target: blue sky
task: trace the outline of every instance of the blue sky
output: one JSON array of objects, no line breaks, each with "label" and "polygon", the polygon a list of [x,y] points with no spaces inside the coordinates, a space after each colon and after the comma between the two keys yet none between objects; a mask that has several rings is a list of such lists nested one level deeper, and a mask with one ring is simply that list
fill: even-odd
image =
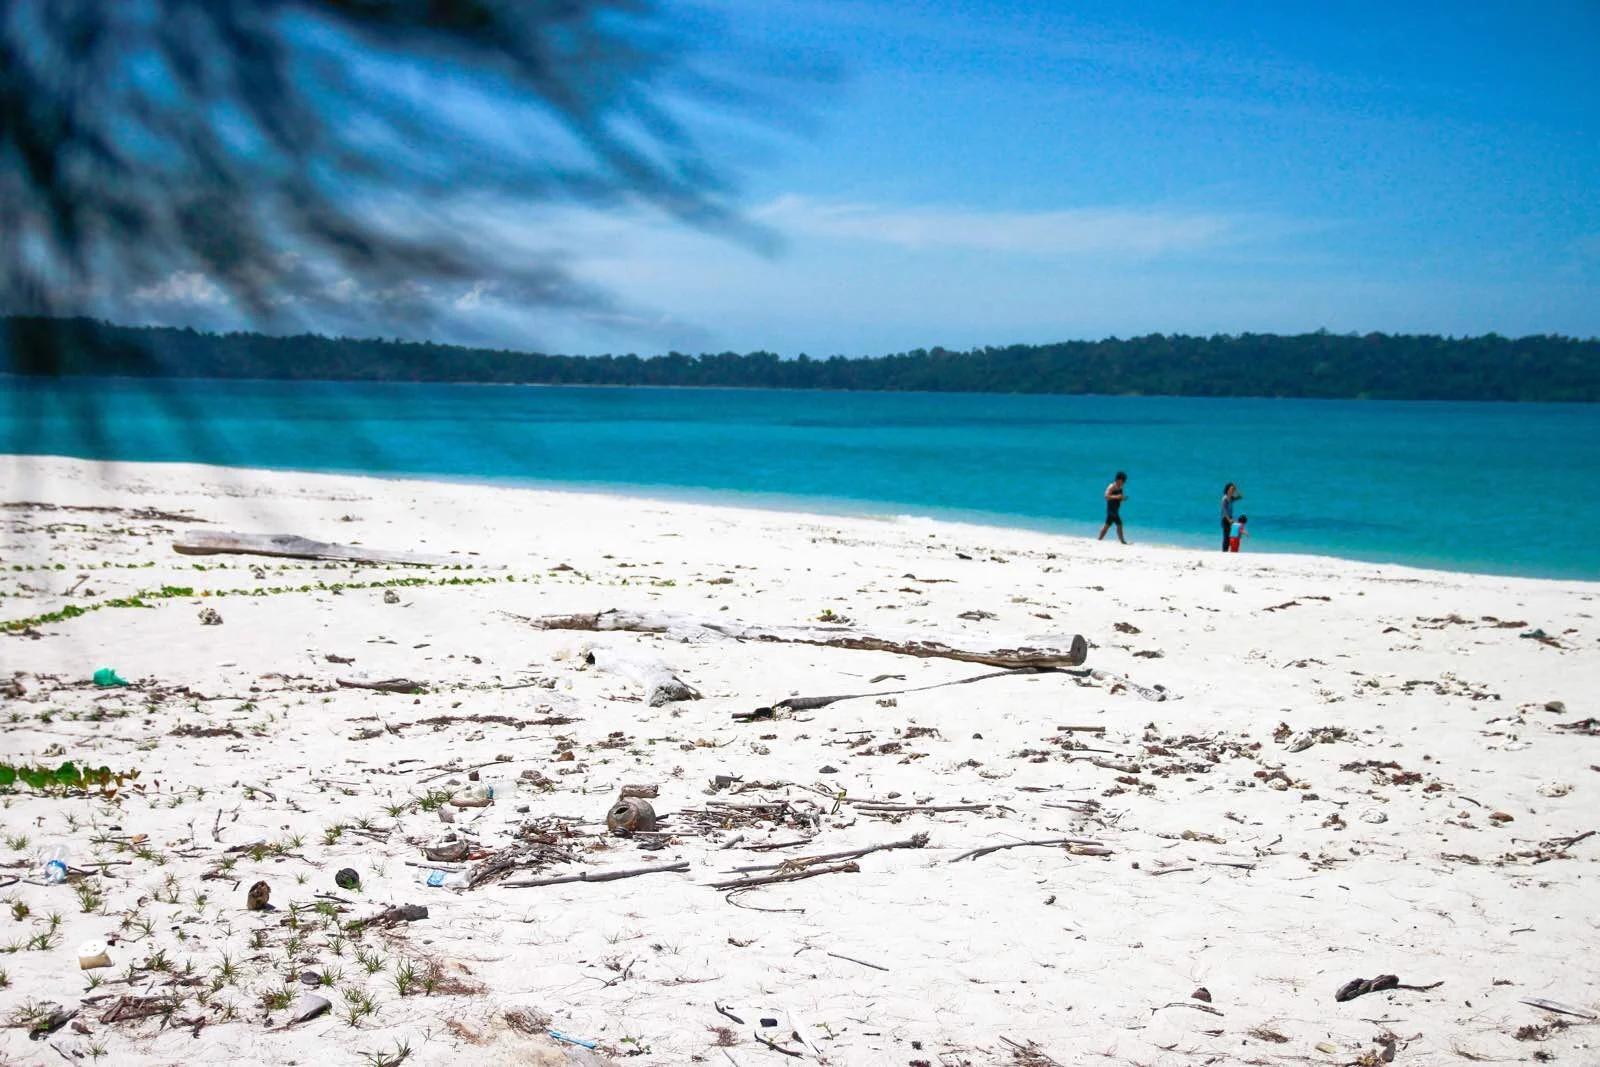
[{"label": "blue sky", "polygon": [[[708,48],[702,63],[777,69],[792,60],[839,73],[790,83],[782,123],[751,128],[714,120],[704,133],[742,183],[744,208],[775,240],[749,243],[687,229],[646,211],[518,210],[497,221],[509,239],[565,250],[578,277],[613,292],[618,307],[606,313],[526,314],[483,292],[454,301],[435,336],[565,352],[751,351],[851,355],[1151,333],[1354,331],[1600,335],[1600,6],[1592,2],[1343,4],[854,0],[675,1],[670,7]],[[740,40],[733,46],[693,28],[719,22]]]}]

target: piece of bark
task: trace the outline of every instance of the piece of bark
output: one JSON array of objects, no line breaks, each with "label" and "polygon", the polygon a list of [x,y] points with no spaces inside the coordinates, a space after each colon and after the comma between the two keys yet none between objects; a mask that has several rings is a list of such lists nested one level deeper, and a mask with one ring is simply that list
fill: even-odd
[{"label": "piece of bark", "polygon": [[460,561],[447,556],[435,556],[402,551],[392,551],[316,541],[297,535],[282,534],[276,535],[199,531],[189,531],[175,540],[172,547],[176,553],[187,555],[240,554],[285,558],[429,566],[452,565]]},{"label": "piece of bark", "polygon": [[610,610],[593,613],[543,616],[524,620],[534,627],[547,630],[659,632],[687,641],[734,640],[803,644],[841,648],[890,652],[923,658],[944,658],[1005,668],[1025,667],[1077,667],[1086,660],[1088,648],[1086,639],[1080,635],[1033,638],[993,648],[962,647],[962,637],[941,638],[910,631],[870,631],[844,626],[817,624],[790,626],[764,626],[732,620],[701,619],[672,613]]},{"label": "piece of bark", "polygon": [[351,928],[358,930],[373,925],[392,927],[401,922],[414,922],[429,918],[429,911],[426,906],[411,904],[391,906],[368,919],[357,920],[350,924]]}]

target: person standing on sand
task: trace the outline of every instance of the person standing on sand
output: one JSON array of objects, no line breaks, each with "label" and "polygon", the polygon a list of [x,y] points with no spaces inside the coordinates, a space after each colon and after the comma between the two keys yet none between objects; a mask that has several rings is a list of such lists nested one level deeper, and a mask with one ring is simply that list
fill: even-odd
[{"label": "person standing on sand", "polygon": [[1227,553],[1230,549],[1230,540],[1234,518],[1233,513],[1233,502],[1242,498],[1242,493],[1238,492],[1235,483],[1229,482],[1224,487],[1221,504],[1222,550]]},{"label": "person standing on sand", "polygon": [[1112,525],[1116,526],[1119,543],[1126,544],[1120,512],[1120,506],[1126,498],[1124,489],[1128,474],[1118,471],[1113,481],[1105,490],[1106,512],[1105,521],[1097,539],[1102,540]]}]

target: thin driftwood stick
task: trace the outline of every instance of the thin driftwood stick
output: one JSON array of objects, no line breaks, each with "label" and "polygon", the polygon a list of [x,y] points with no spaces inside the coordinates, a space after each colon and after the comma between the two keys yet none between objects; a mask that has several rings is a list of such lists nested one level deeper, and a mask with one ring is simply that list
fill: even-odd
[{"label": "thin driftwood stick", "polygon": [[888,972],[890,968],[845,955],[832,952],[826,952],[828,956],[878,970]]},{"label": "thin driftwood stick", "polygon": [[828,696],[806,697],[801,696],[785,698],[775,702],[772,707],[776,709],[796,711],[815,710],[840,701],[877,697],[904,695],[957,685],[962,685],[995,678],[1014,676],[1028,676],[1055,672],[1056,668],[1050,667],[1028,666],[993,672],[961,679],[910,688]]},{"label": "thin driftwood stick", "polygon": [[998,805],[984,804],[929,805],[905,805],[867,800],[845,801],[863,812],[905,813],[910,812],[930,812],[981,811]]},{"label": "thin driftwood stick", "polygon": [[744,846],[747,850],[760,852],[769,851],[810,844],[812,838],[789,841],[765,842]]},{"label": "thin driftwood stick", "polygon": [[456,774],[465,774],[488,767],[507,762],[506,760],[493,760],[486,762],[472,765],[444,768],[426,768],[438,772],[418,780],[418,784],[424,784]]},{"label": "thin driftwood stick", "polygon": [[735,871],[740,873],[753,871],[779,869],[793,869],[819,863],[857,859],[878,851],[901,849],[921,849],[929,843],[929,834],[920,832],[907,840],[896,842],[808,857],[795,857],[773,864],[736,867]]},{"label": "thin driftwood stick", "polygon": [[703,619],[669,613],[609,610],[592,613],[524,618],[530,625],[540,629],[665,633],[683,640],[700,641],[719,639],[808,644],[829,647],[890,652],[924,658],[944,658],[1005,668],[1032,667],[1078,667],[1087,659],[1088,645],[1083,635],[1061,635],[1020,641],[1011,647],[969,648],[953,643],[960,638],[940,639],[913,632],[868,631],[834,625],[763,626],[731,620]]},{"label": "thin driftwood stick", "polygon": [[1205,1012],[1219,1016],[1224,1016],[1223,1012],[1207,1004],[1195,1001],[1179,1001],[1170,1003],[1151,1009],[1152,1013],[1172,1007],[1183,1007]]},{"label": "thin driftwood stick", "polygon": [[711,883],[709,887],[720,890],[739,890],[758,886],[788,882],[834,873],[859,873],[859,865],[853,861],[832,866],[808,868],[779,874]]},{"label": "thin driftwood stick", "polygon": [[1075,845],[1094,848],[1104,848],[1103,843],[1077,838],[1054,838],[1048,839],[1014,842],[975,849],[952,858],[946,862],[953,863],[963,859],[980,857],[998,851],[1019,847],[1066,845]]},{"label": "thin driftwood stick", "polygon": [[628,869],[589,872],[546,878],[515,880],[499,883],[503,887],[515,888],[544,886],[577,882],[601,882],[659,873],[680,872],[689,870],[688,860],[667,865]]},{"label": "thin driftwood stick", "polygon": [[1029,1063],[1042,1063],[1047,1067],[1065,1067],[1059,1061],[1042,1052],[1035,1043],[1030,1040],[1026,1046],[1002,1035],[1000,1040],[1014,1050],[1013,1055],[1018,1062]]}]

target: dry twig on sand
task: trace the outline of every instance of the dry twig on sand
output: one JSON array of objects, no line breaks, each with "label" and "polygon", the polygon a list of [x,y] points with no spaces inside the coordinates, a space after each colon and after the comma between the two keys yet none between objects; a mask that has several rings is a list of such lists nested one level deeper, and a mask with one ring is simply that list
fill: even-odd
[{"label": "dry twig on sand", "polygon": [[792,870],[820,863],[858,859],[874,852],[902,849],[920,849],[926,847],[930,839],[928,833],[919,833],[903,841],[807,857],[793,857],[779,863],[736,867],[735,871],[740,873],[765,870]]},{"label": "dry twig on sand", "polygon": [[975,859],[994,852],[1018,847],[1063,845],[1084,850],[1073,853],[1081,855],[1110,855],[1111,850],[1099,842],[1075,838],[1054,838],[1048,839],[1014,842],[975,849],[954,857],[946,862],[953,863],[963,859]]},{"label": "dry twig on sand", "polygon": [[808,867],[783,873],[711,883],[709,887],[720,890],[740,890],[760,886],[795,881],[832,873],[859,873],[859,865],[853,861],[830,866]]},{"label": "dry twig on sand", "polygon": [[681,872],[689,870],[689,861],[680,861],[667,865],[628,869],[590,872],[581,872],[577,874],[543,878],[508,881],[501,883],[501,887],[510,888],[534,887],[579,882],[602,882],[660,873]]}]

